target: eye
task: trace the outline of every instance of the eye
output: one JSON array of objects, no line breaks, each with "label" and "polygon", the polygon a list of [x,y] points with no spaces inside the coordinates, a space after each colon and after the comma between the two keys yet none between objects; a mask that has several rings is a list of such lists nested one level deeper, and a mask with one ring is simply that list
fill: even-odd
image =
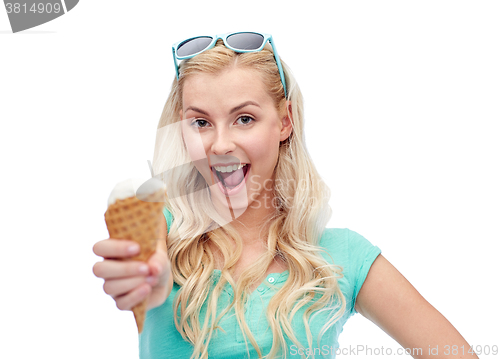
[{"label": "eye", "polygon": [[254,121],[255,121],[252,117],[248,116],[242,116],[238,118],[236,122],[238,122],[243,125],[247,125]]},{"label": "eye", "polygon": [[192,126],[196,127],[201,128],[207,127],[209,125],[208,121],[207,121],[203,119],[196,119],[192,122]]}]

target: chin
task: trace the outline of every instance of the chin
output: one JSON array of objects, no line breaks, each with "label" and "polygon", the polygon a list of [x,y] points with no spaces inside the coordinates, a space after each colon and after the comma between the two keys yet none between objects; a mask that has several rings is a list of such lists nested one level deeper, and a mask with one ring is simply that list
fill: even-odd
[{"label": "chin", "polygon": [[209,186],[212,198],[212,201],[219,215],[220,215],[229,222],[237,218],[243,214],[247,210],[249,206],[249,202],[246,188],[244,188],[235,195],[227,196],[223,193],[222,193],[218,184],[214,184],[216,185]]}]

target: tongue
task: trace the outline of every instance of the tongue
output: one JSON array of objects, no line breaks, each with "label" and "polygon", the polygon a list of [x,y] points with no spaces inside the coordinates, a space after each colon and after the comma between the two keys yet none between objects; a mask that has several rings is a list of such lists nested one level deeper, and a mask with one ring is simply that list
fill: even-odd
[{"label": "tongue", "polygon": [[234,187],[241,183],[244,177],[243,169],[242,168],[233,172],[227,173],[220,173],[225,185],[228,187]]}]

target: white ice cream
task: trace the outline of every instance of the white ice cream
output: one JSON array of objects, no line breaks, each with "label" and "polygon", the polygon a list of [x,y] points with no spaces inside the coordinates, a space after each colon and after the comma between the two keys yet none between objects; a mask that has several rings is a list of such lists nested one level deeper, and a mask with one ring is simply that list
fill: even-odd
[{"label": "white ice cream", "polygon": [[164,187],[164,183],[156,178],[151,178],[147,180],[142,179],[132,178],[121,182],[116,185],[112,191],[108,199],[108,206],[114,204],[117,200],[121,200],[138,195],[143,196],[153,193]]}]

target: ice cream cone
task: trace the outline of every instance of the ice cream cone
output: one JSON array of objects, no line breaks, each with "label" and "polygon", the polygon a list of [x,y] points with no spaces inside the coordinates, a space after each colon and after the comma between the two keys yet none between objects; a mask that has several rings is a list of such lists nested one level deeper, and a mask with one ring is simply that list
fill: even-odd
[{"label": "ice cream cone", "polygon": [[[129,258],[131,260],[147,262],[156,249],[157,240],[160,238],[160,225],[162,220],[162,211],[164,204],[164,191],[162,187],[149,194],[142,194],[139,199],[136,195],[121,199],[117,199],[109,205],[105,215],[105,221],[109,232],[110,238],[132,240],[140,245],[140,253],[136,256]],[[142,332],[147,306],[147,300],[145,300],[132,308],[137,325],[139,333]]]}]

